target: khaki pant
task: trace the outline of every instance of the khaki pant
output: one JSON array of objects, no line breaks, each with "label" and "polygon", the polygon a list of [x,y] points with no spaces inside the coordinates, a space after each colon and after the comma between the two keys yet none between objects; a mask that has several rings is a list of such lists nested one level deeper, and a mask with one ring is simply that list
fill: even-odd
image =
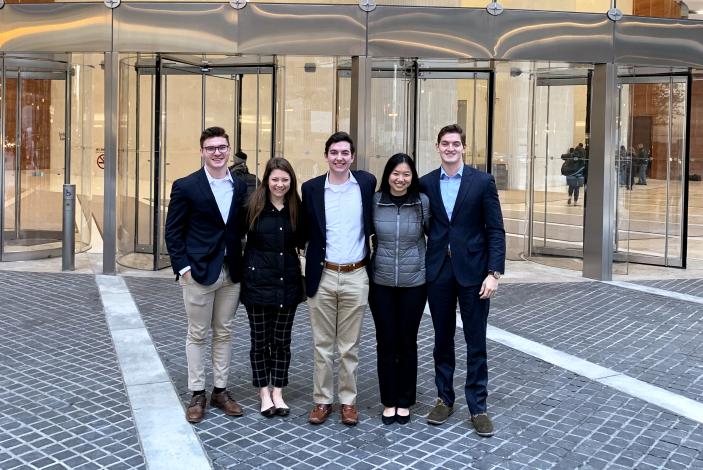
[{"label": "khaki pant", "polygon": [[317,404],[332,404],[334,400],[333,368],[335,343],[339,352],[340,358],[338,377],[338,395],[340,404],[354,405],[356,401],[357,389],[358,350],[364,313],[367,303],[369,288],[368,275],[364,267],[351,272],[343,273],[327,269],[323,270],[321,281],[315,296],[308,299],[308,303],[314,347],[313,401]]},{"label": "khaki pant", "polygon": [[207,286],[197,283],[189,275],[187,280],[180,279],[188,322],[188,328],[186,342],[186,354],[188,366],[188,386],[191,391],[205,390],[205,368],[206,342],[209,331],[212,330],[212,362],[214,387],[225,388],[227,384],[231,357],[231,332],[234,315],[239,302],[240,284],[232,282],[225,266],[222,270],[218,279],[214,284]]}]

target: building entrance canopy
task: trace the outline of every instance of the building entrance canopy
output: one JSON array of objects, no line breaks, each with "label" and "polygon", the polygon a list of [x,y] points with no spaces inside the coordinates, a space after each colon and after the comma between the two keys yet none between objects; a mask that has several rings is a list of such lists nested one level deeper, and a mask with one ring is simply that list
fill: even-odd
[{"label": "building entrance canopy", "polygon": [[0,51],[85,52],[138,52],[250,54],[458,58],[512,60],[552,60],[592,63],[623,63],[694,67],[703,67],[703,23],[695,20],[634,17],[625,16],[615,23],[603,13],[580,13],[518,10],[507,10],[497,16],[490,15],[485,8],[448,8],[379,6],[367,13],[355,5],[315,5],[251,3],[238,11],[225,3],[186,3],[136,2],[123,4],[112,10],[101,4],[70,3],[56,4],[8,4],[0,12]]}]

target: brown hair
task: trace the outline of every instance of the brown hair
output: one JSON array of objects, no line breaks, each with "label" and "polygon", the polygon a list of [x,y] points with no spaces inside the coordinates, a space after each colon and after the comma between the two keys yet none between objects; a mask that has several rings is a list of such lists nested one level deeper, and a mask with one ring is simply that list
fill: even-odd
[{"label": "brown hair", "polygon": [[296,229],[298,212],[301,205],[301,200],[297,188],[297,179],[294,171],[290,163],[285,158],[273,158],[268,161],[262,178],[262,182],[256,189],[249,199],[248,220],[250,230],[253,229],[266,204],[270,197],[269,180],[272,171],[277,169],[286,172],[290,177],[290,187],[284,198],[289,212],[292,229],[295,233]]},{"label": "brown hair", "polygon": [[325,144],[325,154],[326,156],[331,145],[337,143],[341,142],[345,142],[349,143],[351,153],[355,155],[355,146],[353,140],[349,134],[343,131],[339,131],[331,135],[327,140]]},{"label": "brown hair", "polygon": [[226,139],[228,146],[229,144],[229,137],[225,130],[221,127],[213,126],[202,131],[200,138],[200,145],[202,149],[204,141],[210,138],[217,137],[222,137]]},{"label": "brown hair", "polygon": [[446,134],[452,133],[456,133],[460,135],[461,141],[463,146],[466,146],[466,136],[464,130],[457,124],[451,124],[442,128],[439,132],[437,138],[437,145],[441,142],[442,137]]}]

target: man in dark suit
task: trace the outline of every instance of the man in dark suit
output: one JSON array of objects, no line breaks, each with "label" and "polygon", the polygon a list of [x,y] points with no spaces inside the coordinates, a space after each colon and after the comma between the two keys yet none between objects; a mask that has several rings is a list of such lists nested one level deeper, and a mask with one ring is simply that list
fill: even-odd
[{"label": "man in dark suit", "polygon": [[231,416],[242,416],[242,409],[226,390],[231,352],[231,333],[234,314],[239,302],[241,270],[241,236],[246,231],[245,218],[246,183],[237,178],[232,178],[227,166],[230,151],[228,134],[221,127],[211,127],[202,132],[200,140],[200,154],[203,165],[202,169],[173,182],[165,228],[165,238],[173,269],[182,288],[188,327],[186,342],[186,354],[188,365],[188,388],[194,393],[186,412],[186,420],[196,423],[203,419],[206,404],[205,385],[205,357],[208,332],[212,329],[212,357],[214,386],[210,403]]},{"label": "man in dark suit", "polygon": [[310,424],[322,424],[331,413],[334,400],[333,368],[335,343],[339,352],[338,390],[342,424],[357,425],[358,415],[356,408],[358,356],[359,341],[369,290],[369,276],[365,267],[369,266],[369,237],[372,229],[371,202],[376,185],[376,178],[368,172],[349,170],[355,158],[354,142],[346,132],[336,132],[325,143],[325,158],[330,169],[326,174],[309,180],[302,185],[302,197],[303,213],[306,220],[307,238],[305,278],[314,347],[313,408],[309,416]]},{"label": "man in dark suit", "polygon": [[438,401],[426,420],[432,424],[443,424],[452,413],[455,396],[453,386],[455,363],[454,339],[456,324],[456,308],[458,299],[467,349],[467,375],[465,385],[465,393],[472,423],[479,436],[490,437],[494,432],[493,425],[486,412],[487,384],[486,333],[490,299],[497,292],[498,280],[504,270],[505,246],[505,234],[496,185],[493,177],[464,164],[465,133],[455,124],[443,127],[438,134],[436,147],[441,159],[441,167],[422,177],[420,181],[422,190],[429,198],[432,216],[426,256],[426,271],[428,287],[428,300],[435,332],[435,344],[433,353],[435,364],[435,381],[438,391]]}]

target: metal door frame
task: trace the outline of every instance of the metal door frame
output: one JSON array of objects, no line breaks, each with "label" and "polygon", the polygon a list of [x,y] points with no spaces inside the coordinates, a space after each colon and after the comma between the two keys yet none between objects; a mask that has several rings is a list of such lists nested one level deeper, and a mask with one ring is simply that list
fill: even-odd
[{"label": "metal door frame", "polygon": [[[0,107],[0,239],[0,261],[19,261],[45,258],[49,256],[58,256],[63,252],[61,248],[49,248],[24,252],[6,252],[5,247],[5,170],[5,147],[7,136],[6,127],[7,105],[7,78],[15,78],[16,84],[15,148],[15,215],[14,220],[15,238],[19,240],[21,231],[21,200],[18,193],[21,189],[20,160],[20,153],[22,141],[21,134],[21,117],[22,79],[33,79],[62,80],[64,84],[65,113],[64,132],[65,137],[64,150],[64,183],[70,183],[70,167],[71,151],[70,144],[71,122],[71,70],[70,63],[66,61],[48,59],[40,57],[17,57],[0,53],[0,99],[2,103]],[[10,58],[29,64],[37,64],[33,67],[24,68],[20,65],[8,69],[6,60]],[[62,232],[39,231],[49,234],[59,233],[57,241],[62,241]],[[62,64],[60,68],[48,69],[41,64],[55,65]]]},{"label": "metal door frame", "polygon": [[[152,237],[150,245],[138,244],[139,223],[138,210],[135,210],[135,219],[134,242],[135,251],[147,254],[151,253],[153,258],[152,269],[157,270],[170,266],[170,260],[166,252],[162,253],[162,227],[161,220],[163,216],[161,187],[166,163],[163,159],[165,150],[165,123],[166,115],[164,111],[166,91],[163,78],[168,75],[201,75],[203,83],[201,90],[201,111],[205,109],[206,87],[206,76],[231,75],[236,77],[236,109],[232,111],[237,113],[232,145],[236,152],[241,146],[242,79],[244,75],[272,75],[271,101],[272,124],[276,123],[276,63],[266,64],[209,65],[204,66],[196,61],[190,62],[181,57],[175,57],[167,55],[155,54],[154,63],[134,67],[137,71],[137,89],[139,91],[140,75],[154,75],[152,101],[152,156],[150,167],[150,190]],[[272,125],[270,146],[271,156],[275,155],[275,125]],[[201,128],[204,129],[205,121],[204,112],[201,112]],[[136,183],[138,187],[139,180],[139,162],[137,162]],[[137,107],[140,105],[140,94],[137,90]],[[137,132],[137,149],[139,149],[139,133]],[[137,187],[135,203],[139,200]],[[257,121],[257,142],[259,124]]]},{"label": "metal door frame", "polygon": [[[619,75],[617,80],[618,88],[618,121],[621,127],[620,113],[622,96],[621,85],[626,84],[669,84],[669,96],[667,138],[667,156],[665,201],[667,201],[665,209],[664,252],[662,256],[657,256],[641,254],[633,254],[628,251],[622,252],[617,251],[618,235],[618,205],[619,181],[615,181],[614,187],[615,195],[614,199],[616,217],[613,256],[615,262],[633,263],[686,269],[688,225],[687,211],[689,194],[690,122],[692,99],[692,73],[689,69],[688,73],[676,72],[672,73]],[[670,264],[669,259],[669,232],[670,214],[668,202],[671,178],[672,115],[673,99],[671,91],[674,83],[686,83],[685,124],[682,166],[681,172],[682,182],[682,201],[681,206],[679,239],[681,244],[681,254],[680,265]],[[621,131],[618,127],[617,132],[618,140],[616,148],[620,145]]]},{"label": "metal door frame", "polygon": [[[547,115],[546,122],[549,123],[550,96],[551,86],[587,86],[587,91],[585,125],[585,145],[588,146],[589,134],[589,122],[591,103],[590,104],[591,89],[590,70],[584,70],[585,76],[572,77],[546,76],[535,76],[530,91],[531,114],[530,167],[528,172],[529,204],[527,226],[527,250],[528,256],[543,255],[583,259],[583,240],[580,248],[565,248],[538,246],[534,243],[535,237],[534,233],[535,215],[534,207],[535,201],[535,180],[536,176],[535,167],[537,158],[535,151],[536,119],[535,92],[538,87],[547,87]],[[547,180],[548,176],[548,165],[549,155],[545,155],[544,183],[545,219],[543,223],[545,227],[544,235],[545,241],[547,236],[546,229],[547,224],[546,215],[547,193],[549,188]],[[582,198],[584,210],[581,228],[585,235],[585,207],[587,203],[585,185]],[[549,133],[546,134],[545,152],[549,152]]]}]

